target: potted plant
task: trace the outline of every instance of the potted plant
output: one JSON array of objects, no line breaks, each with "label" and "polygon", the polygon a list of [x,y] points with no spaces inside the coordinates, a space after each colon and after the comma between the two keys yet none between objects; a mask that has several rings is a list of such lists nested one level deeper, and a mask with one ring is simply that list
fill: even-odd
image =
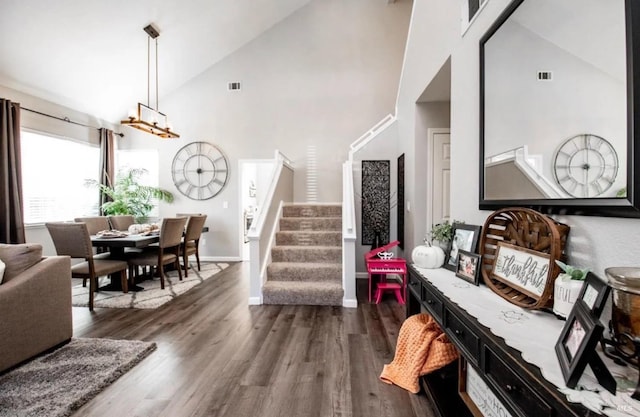
[{"label": "potted plant", "polygon": [[172,193],[164,189],[140,184],[140,177],[147,172],[145,169],[137,168],[133,168],[128,170],[119,172],[112,186],[106,186],[95,180],[85,180],[85,185],[97,188],[111,200],[102,204],[101,209],[105,215],[133,215],[138,223],[143,223],[147,221],[149,214],[154,206],[153,199],[172,203],[174,198]]},{"label": "potted plant", "polygon": [[439,242],[439,246],[445,250],[448,248],[448,244],[451,240],[453,236],[453,226],[456,224],[461,224],[465,222],[454,220],[451,224],[447,219],[443,223],[439,223],[432,226],[431,230],[428,234],[432,242],[435,241]]},{"label": "potted plant", "polygon": [[573,306],[579,295],[588,272],[588,269],[581,269],[564,263],[556,259],[555,263],[564,271],[558,275],[554,282],[554,295],[553,312],[562,317],[566,318],[572,310]]}]

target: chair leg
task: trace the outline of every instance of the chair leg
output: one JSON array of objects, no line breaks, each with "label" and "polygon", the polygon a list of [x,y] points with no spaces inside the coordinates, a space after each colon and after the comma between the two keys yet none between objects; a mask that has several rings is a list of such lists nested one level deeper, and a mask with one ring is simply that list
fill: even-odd
[{"label": "chair leg", "polygon": [[164,270],[164,266],[160,264],[161,265],[158,265],[157,269],[160,276],[161,287],[164,291],[165,287]]},{"label": "chair leg", "polygon": [[188,277],[188,267],[189,269],[188,260],[188,256],[185,249],[185,251],[183,255],[183,262],[185,273],[185,277]]},{"label": "chair leg", "polygon": [[195,257],[196,255],[197,266],[199,272],[201,269],[200,265],[199,252],[198,248],[196,248]]},{"label": "chair leg", "polygon": [[[179,256],[177,256],[175,261],[176,265],[175,266],[178,271],[179,276],[179,280],[181,281],[183,280],[181,270],[179,259]],[[187,273],[185,267],[185,277]]]},{"label": "chair leg", "polygon": [[124,293],[128,293],[128,282],[127,277],[126,270],[123,270],[120,272],[121,284],[123,292]]},{"label": "chair leg", "polygon": [[89,310],[92,311],[94,310],[94,302],[95,292],[97,285],[97,277],[90,277],[89,280]]}]

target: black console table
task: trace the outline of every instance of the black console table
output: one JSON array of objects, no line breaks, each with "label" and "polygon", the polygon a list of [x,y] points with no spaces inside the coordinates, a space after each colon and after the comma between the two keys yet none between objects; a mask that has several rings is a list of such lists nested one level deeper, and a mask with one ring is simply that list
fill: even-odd
[{"label": "black console table", "polygon": [[[562,393],[542,376],[539,368],[526,362],[520,352],[506,344],[503,338],[497,336],[459,305],[451,301],[447,296],[429,281],[428,272],[423,275],[412,264],[409,268],[409,281],[407,299],[407,316],[423,312],[431,314],[461,353],[458,367],[448,367],[435,374],[423,378],[423,384],[428,395],[432,395],[437,407],[437,412],[443,417],[468,415],[483,416],[479,408],[490,410],[485,414],[500,416],[506,411],[514,417],[588,417],[601,415],[591,411],[580,404],[570,403]],[[493,394],[500,404],[487,401],[477,407],[465,392],[467,371],[473,372],[474,378],[479,377]],[[452,386],[462,391],[462,395],[451,395]],[[451,280],[458,279],[451,273]],[[447,387],[444,393],[442,387]]]}]

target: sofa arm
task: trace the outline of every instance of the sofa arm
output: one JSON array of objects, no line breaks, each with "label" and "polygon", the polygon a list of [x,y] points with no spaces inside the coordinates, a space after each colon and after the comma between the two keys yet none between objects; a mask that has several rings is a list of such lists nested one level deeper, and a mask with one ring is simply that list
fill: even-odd
[{"label": "sofa arm", "polygon": [[67,341],[72,337],[71,276],[70,258],[65,256],[51,256],[43,259],[5,284],[0,285],[0,372],[57,345]]}]

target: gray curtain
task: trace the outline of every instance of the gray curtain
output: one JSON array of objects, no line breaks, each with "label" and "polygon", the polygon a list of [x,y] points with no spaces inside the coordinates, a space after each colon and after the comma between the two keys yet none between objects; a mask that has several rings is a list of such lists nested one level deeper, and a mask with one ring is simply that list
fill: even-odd
[{"label": "gray curtain", "polygon": [[0,243],[26,243],[25,235],[22,186],[20,140],[20,105],[9,100],[0,98]]},{"label": "gray curtain", "polygon": [[[99,179],[100,183],[107,186],[111,186],[114,181],[115,161],[114,163],[115,153],[114,148],[115,148],[113,131],[105,128],[99,128],[100,144],[100,175]],[[100,197],[99,201],[100,207],[100,215],[104,214],[101,207],[106,202],[110,200],[108,196],[100,192]]]}]

